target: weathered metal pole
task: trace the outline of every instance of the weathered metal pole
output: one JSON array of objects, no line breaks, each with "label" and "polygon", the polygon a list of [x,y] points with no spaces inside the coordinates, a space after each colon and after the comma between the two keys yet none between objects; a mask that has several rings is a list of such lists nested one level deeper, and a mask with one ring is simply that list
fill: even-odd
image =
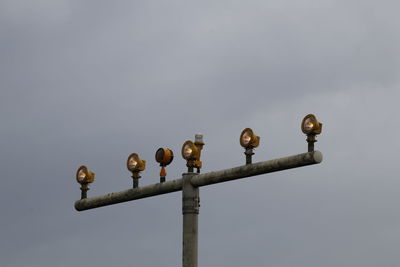
[{"label": "weathered metal pole", "polygon": [[214,171],[194,176],[191,180],[192,186],[198,187],[244,178],[258,175],[268,173],[280,171],[319,163],[322,162],[323,157],[321,152],[317,151],[312,151],[314,152],[309,152],[281,158],[265,161],[255,163],[218,171]]},{"label": "weathered metal pole", "polygon": [[[204,186],[233,180],[262,174],[274,172],[320,163],[322,160],[322,153],[318,151],[309,152],[281,158],[259,162],[228,169],[193,175],[190,183],[195,187]],[[82,199],[75,202],[75,209],[81,211],[119,203],[173,192],[180,191],[182,188],[182,178],[178,179],[141,187],[89,198]],[[193,168],[191,168],[191,172],[193,172]]]},{"label": "weathered metal pole", "polygon": [[182,202],[183,224],[183,239],[182,262],[182,267],[198,267],[198,226],[199,202],[199,188],[192,185],[191,182],[192,177],[198,174],[194,173],[183,173]]},{"label": "weathered metal pole", "polygon": [[107,194],[75,201],[75,210],[80,211],[87,210],[115,204],[134,200],[154,196],[179,191],[182,189],[182,178],[174,180],[164,182],[135,188]]},{"label": "weathered metal pole", "polygon": [[189,167],[188,173],[184,173],[182,178],[170,181],[140,187],[90,198],[84,198],[87,196],[82,191],[82,199],[75,202],[75,209],[81,211],[100,207],[124,202],[173,192],[182,190],[183,235],[182,267],[198,267],[198,217],[200,204],[199,203],[199,187],[228,181],[294,168],[321,163],[323,157],[321,152],[312,150],[306,153],[299,154],[281,158],[251,164],[251,161],[247,160],[245,165],[223,170],[201,174],[193,173],[193,167]]}]

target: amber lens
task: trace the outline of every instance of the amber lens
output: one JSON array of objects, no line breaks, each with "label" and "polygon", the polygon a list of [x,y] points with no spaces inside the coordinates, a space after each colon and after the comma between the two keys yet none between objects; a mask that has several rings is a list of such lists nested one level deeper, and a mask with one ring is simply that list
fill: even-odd
[{"label": "amber lens", "polygon": [[190,158],[191,154],[192,154],[193,150],[190,145],[185,145],[183,152],[183,154],[186,159]]},{"label": "amber lens", "polygon": [[128,166],[130,170],[134,170],[136,167],[138,163],[132,156],[131,158],[129,158],[128,162]]},{"label": "amber lens", "polygon": [[245,146],[249,144],[251,140],[251,133],[247,131],[242,135],[242,141]]},{"label": "amber lens", "polygon": [[86,178],[86,174],[84,170],[82,169],[80,169],[78,173],[78,181],[80,182],[84,182],[85,178]]},{"label": "amber lens", "polygon": [[310,132],[312,131],[314,126],[314,122],[313,122],[312,118],[307,118],[304,122],[304,129],[306,132]]}]

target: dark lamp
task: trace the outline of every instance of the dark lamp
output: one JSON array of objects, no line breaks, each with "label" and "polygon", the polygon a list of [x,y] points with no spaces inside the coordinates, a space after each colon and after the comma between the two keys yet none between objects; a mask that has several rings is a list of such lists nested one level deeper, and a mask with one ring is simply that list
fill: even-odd
[{"label": "dark lamp", "polygon": [[160,175],[160,183],[161,183],[165,182],[165,178],[167,173],[165,167],[170,164],[173,160],[174,155],[173,154],[172,150],[171,150],[167,148],[160,148],[156,151],[155,158],[158,163],[160,163],[161,168]]},{"label": "dark lamp", "polygon": [[173,154],[172,150],[171,150],[167,148],[159,148],[156,152],[155,157],[156,161],[162,166],[166,166],[170,164],[173,160],[174,155]]}]

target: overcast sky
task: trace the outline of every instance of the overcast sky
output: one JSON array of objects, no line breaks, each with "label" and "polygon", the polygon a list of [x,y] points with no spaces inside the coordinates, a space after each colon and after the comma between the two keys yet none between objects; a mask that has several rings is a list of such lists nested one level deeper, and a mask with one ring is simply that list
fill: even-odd
[{"label": "overcast sky", "polygon": [[202,188],[199,221],[199,266],[350,267],[397,267],[400,263],[400,184],[399,169],[400,29],[398,1],[312,0],[248,1],[134,1],[0,0],[0,265],[5,267],[136,266],[181,266],[182,220],[180,192],[82,212],[75,211],[73,205],[80,196],[79,186],[75,180],[76,169],[83,163],[96,173],[96,180],[88,193],[89,197],[131,188],[132,181],[125,165],[127,156],[134,151],[147,161],[147,169],[142,173],[141,186],[158,182],[159,167],[154,160],[154,152],[161,146],[172,148],[176,156],[168,170],[167,180],[179,178],[186,168],[180,153],[181,145],[199,132],[204,133],[203,172],[244,165],[245,157],[238,141],[240,132],[250,126],[262,139],[253,161],[260,161],[306,152],[307,146],[299,125],[305,114],[314,113],[324,125],[315,147],[325,155],[321,164]]}]

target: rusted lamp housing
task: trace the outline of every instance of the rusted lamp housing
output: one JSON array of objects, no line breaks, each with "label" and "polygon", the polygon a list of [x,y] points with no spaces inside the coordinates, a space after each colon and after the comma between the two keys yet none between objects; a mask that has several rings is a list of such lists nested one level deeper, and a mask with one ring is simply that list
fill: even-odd
[{"label": "rusted lamp housing", "polygon": [[160,175],[160,183],[161,183],[165,182],[166,172],[165,167],[170,164],[173,160],[174,157],[173,152],[173,151],[167,148],[160,148],[156,151],[155,158],[158,163],[160,163],[161,168]]},{"label": "rusted lamp housing", "polygon": [[317,142],[316,137],[316,135],[320,134],[322,131],[322,123],[317,120],[316,116],[312,114],[307,114],[302,121],[301,126],[302,132],[307,135],[308,149],[309,152],[314,151],[314,143]]},{"label": "rusted lamp housing", "polygon": [[95,173],[91,172],[86,166],[83,165],[79,167],[76,173],[76,179],[79,184],[81,184],[81,199],[87,198],[87,192],[89,189],[88,185],[94,182]]},{"label": "rusted lamp housing", "polygon": [[141,178],[140,173],[141,171],[145,170],[146,165],[146,161],[141,159],[138,155],[137,153],[133,153],[131,154],[130,154],[127,160],[127,169],[132,173],[133,183],[133,188],[135,188],[139,186],[139,178]]},{"label": "rusted lamp housing", "polygon": [[182,156],[187,162],[186,166],[188,167],[188,172],[193,172],[193,168],[197,168],[197,172],[200,173],[200,168],[202,167],[202,163],[200,160],[201,155],[201,151],[204,145],[203,139],[203,135],[201,134],[196,134],[195,136],[195,140],[194,144],[193,142],[189,140],[187,141],[183,144],[181,152]]},{"label": "rusted lamp housing", "polygon": [[259,146],[260,141],[260,137],[254,134],[253,130],[250,128],[245,128],[242,132],[240,136],[240,142],[241,146],[245,148],[245,152],[244,153],[246,156],[246,164],[251,164],[252,162],[252,155],[254,155],[253,149]]}]

